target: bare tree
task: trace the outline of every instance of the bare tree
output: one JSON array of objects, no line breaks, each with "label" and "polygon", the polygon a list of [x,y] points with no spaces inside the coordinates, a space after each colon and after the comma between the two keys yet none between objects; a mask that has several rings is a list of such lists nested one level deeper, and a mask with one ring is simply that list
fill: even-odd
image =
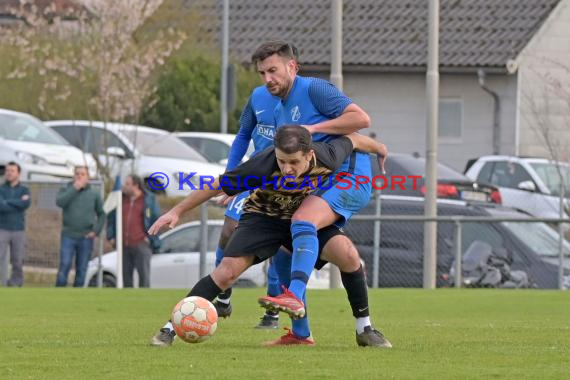
[{"label": "bare tree", "polygon": [[[165,26],[148,31],[145,27],[164,0],[101,0],[90,2],[89,7],[75,6],[62,7],[55,1],[45,5],[46,1],[21,0],[9,10],[22,22],[3,28],[0,32],[0,43],[18,48],[19,60],[6,79],[21,79],[33,73],[43,79],[42,90],[38,100],[38,108],[48,116],[53,116],[47,104],[51,101],[66,101],[79,92],[83,95],[87,94],[87,115],[89,120],[99,120],[105,122],[137,122],[146,100],[150,98],[155,89],[153,85],[153,74],[180,47],[187,37],[186,31]],[[100,173],[109,185],[112,169],[105,162],[95,155]],[[100,141],[104,148],[99,152],[106,152],[109,141]]]}]

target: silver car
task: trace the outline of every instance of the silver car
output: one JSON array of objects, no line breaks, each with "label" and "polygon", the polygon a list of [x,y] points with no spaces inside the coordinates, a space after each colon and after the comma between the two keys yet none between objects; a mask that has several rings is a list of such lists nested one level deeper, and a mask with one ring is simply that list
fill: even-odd
[{"label": "silver car", "polygon": [[[179,226],[161,235],[162,245],[159,251],[151,256],[151,288],[192,288],[199,279],[200,222],[194,221]],[[208,220],[208,237],[207,272],[210,273],[215,268],[215,252],[222,229],[223,220]],[[265,268],[263,264],[253,266],[240,276],[235,286],[250,287],[264,286],[266,279]],[[103,287],[116,287],[116,268],[117,252],[113,251],[102,256]],[[90,261],[86,277],[86,286],[96,286],[97,280],[98,257]],[[135,272],[134,284],[139,283]]]}]

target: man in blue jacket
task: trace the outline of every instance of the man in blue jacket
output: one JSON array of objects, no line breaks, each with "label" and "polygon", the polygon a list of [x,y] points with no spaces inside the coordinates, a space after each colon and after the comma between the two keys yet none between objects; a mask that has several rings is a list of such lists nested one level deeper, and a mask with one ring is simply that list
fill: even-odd
[{"label": "man in blue jacket", "polygon": [[[5,182],[0,188],[0,266],[0,279],[3,285],[22,287],[23,283],[23,264],[25,252],[25,211],[30,205],[30,196],[28,188],[20,184],[20,176],[21,168],[16,162],[10,162],[6,165],[5,172]],[[12,267],[12,273],[10,278],[6,283],[7,269],[5,266],[8,247],[10,247],[10,259]]]}]

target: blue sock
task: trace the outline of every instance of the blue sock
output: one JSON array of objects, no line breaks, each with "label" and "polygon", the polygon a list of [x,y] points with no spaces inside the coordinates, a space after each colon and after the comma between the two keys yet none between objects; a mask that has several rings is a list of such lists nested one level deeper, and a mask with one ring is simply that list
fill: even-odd
[{"label": "blue sock", "polygon": [[224,256],[223,249],[219,246],[218,246],[216,251],[216,255],[215,266],[217,267],[221,262]]},{"label": "blue sock", "polygon": [[293,241],[293,246],[291,270],[291,281],[289,289],[297,298],[303,299],[305,294],[306,286],[318,257],[318,251],[319,247],[316,226],[311,223],[303,221],[292,221],[291,230]]},{"label": "blue sock", "polygon": [[[301,319],[296,319],[292,320],[292,330],[295,335],[302,338],[306,338],[310,336],[311,335],[310,330],[308,317],[308,313],[306,313],[305,317]],[[303,301],[305,305],[306,310],[307,308],[306,297],[303,297]]]},{"label": "blue sock", "polygon": [[274,297],[281,294],[281,290],[279,278],[275,264],[275,260],[272,260],[268,269],[268,280],[267,295]]},{"label": "blue sock", "polygon": [[[287,288],[289,287],[291,279],[291,254],[281,250],[273,257],[273,265],[275,269],[275,273],[278,275],[279,285],[285,286]],[[281,287],[279,290],[279,294],[281,294]]]}]

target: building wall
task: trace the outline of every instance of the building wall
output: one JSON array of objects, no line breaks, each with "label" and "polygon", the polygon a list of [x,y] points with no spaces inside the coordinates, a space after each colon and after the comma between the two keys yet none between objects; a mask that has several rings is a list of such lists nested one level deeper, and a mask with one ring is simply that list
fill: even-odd
[{"label": "building wall", "polygon": [[[344,77],[344,90],[352,99],[369,113],[372,119],[372,129],[389,147],[391,152],[412,153],[416,152],[425,157],[426,125],[426,100],[425,75],[416,73],[401,74],[391,73],[347,73]],[[492,153],[493,98],[479,87],[477,74],[441,74],[440,79],[440,99],[460,99],[463,104],[463,121],[461,138],[453,140],[441,139],[439,143],[438,160],[460,171],[464,169],[468,159]],[[501,138],[501,154],[514,154],[515,147],[516,75],[487,75],[486,85],[499,94],[501,101],[500,123],[502,131]]]},{"label": "building wall", "polygon": [[553,159],[552,150],[548,148],[544,136],[548,134],[560,159],[570,161],[570,1],[563,0],[552,13],[543,26],[519,56],[518,61],[520,80],[519,137],[519,154],[524,155],[540,156]]}]

